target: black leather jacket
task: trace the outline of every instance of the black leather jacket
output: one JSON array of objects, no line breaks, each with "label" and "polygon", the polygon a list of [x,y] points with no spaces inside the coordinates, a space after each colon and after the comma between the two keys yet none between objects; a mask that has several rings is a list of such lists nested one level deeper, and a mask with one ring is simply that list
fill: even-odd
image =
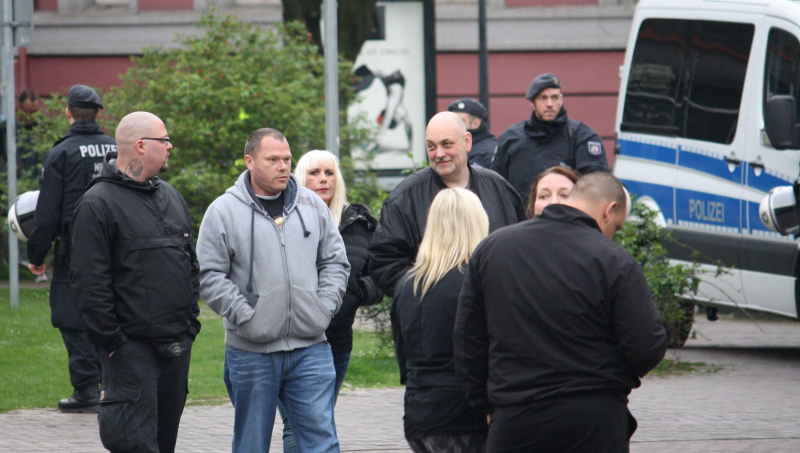
[{"label": "black leather jacket", "polygon": [[[439,191],[447,187],[438,175],[430,167],[418,171],[405,178],[390,194],[384,203],[376,232],[370,247],[370,267],[371,277],[386,294],[393,298],[396,284],[413,265],[426,226],[428,211],[434,198]],[[491,231],[525,219],[525,208],[520,197],[507,181],[491,170],[469,166],[470,176],[469,189],[479,197],[488,216]]]},{"label": "black leather jacket", "polygon": [[353,325],[357,310],[361,306],[367,306],[379,303],[383,299],[383,294],[369,277],[368,262],[368,246],[377,225],[377,221],[372,215],[368,207],[358,204],[351,204],[343,211],[339,228],[346,249],[347,259],[351,266],[346,293],[343,297],[342,306],[333,318],[325,333],[334,354],[352,352]]}]

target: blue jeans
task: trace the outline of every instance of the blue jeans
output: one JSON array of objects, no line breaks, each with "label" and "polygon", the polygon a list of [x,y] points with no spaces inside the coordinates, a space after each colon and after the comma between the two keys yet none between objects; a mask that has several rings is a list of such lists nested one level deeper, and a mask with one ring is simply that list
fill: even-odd
[{"label": "blue jeans", "polygon": [[[336,375],[334,394],[334,403],[335,403],[346,376],[351,357],[351,351],[344,353],[333,353],[333,359]],[[284,408],[279,401],[278,407],[283,421],[283,447],[284,453],[297,453],[297,448],[293,433],[291,424]]]},{"label": "blue jeans", "polygon": [[297,448],[303,452],[340,452],[333,414],[335,373],[330,345],[325,341],[307,348],[265,354],[249,352],[227,347],[224,368],[224,381],[235,410],[233,446],[233,453],[269,452],[272,430],[274,423],[277,404],[281,402],[289,415],[295,428]]}]

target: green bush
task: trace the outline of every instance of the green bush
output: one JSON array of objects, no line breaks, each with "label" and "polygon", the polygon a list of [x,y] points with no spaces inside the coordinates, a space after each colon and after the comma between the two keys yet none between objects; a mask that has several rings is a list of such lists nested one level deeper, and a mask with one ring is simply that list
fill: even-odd
[{"label": "green bush", "polygon": [[[276,128],[286,135],[292,149],[295,162],[307,150],[325,148],[324,61],[301,23],[279,24],[273,31],[213,12],[203,15],[198,23],[203,32],[196,36],[176,36],[176,48],[151,47],[143,49],[141,56],[131,58],[134,64],[121,78],[122,84],[101,94],[106,107],[99,119],[101,125],[112,137],[120,118],[133,111],[149,111],[163,118],[174,147],[170,161],[170,170],[162,176],[177,188],[188,202],[196,229],[208,205],[234,183],[244,168],[243,150],[245,141],[251,132],[262,127]],[[358,175],[347,151],[353,144],[365,142],[374,131],[357,122],[348,125],[345,109],[340,111],[342,161],[351,201],[380,206],[382,192],[370,174]],[[37,115],[38,126],[31,132],[36,151],[44,155],[56,139],[67,131],[68,125],[63,113],[66,104],[62,96],[54,96]],[[339,68],[340,91],[352,100],[352,64],[340,59]],[[39,186],[34,178],[33,185],[21,179],[19,193]]]}]

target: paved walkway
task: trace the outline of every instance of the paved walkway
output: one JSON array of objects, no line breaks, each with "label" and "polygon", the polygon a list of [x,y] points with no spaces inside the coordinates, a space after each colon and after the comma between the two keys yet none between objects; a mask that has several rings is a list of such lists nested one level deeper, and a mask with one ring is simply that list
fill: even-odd
[{"label": "paved walkway", "polygon": [[[800,323],[767,321],[758,323],[736,320],[722,320],[712,324],[700,318],[697,323],[698,338],[689,342],[681,354],[681,360],[721,365],[722,371],[664,378],[646,378],[643,387],[632,392],[630,409],[639,422],[639,429],[632,439],[631,453],[741,453],[787,453],[800,451],[800,389]],[[337,426],[343,452],[409,452],[402,433],[402,389],[342,392],[337,407]],[[0,415],[0,451],[34,453],[40,452],[103,453],[97,432],[95,415],[60,414],[54,410],[23,410]],[[188,406],[183,416],[177,452],[230,452],[233,412],[230,404],[216,406]],[[280,422],[273,432],[273,452],[280,452]]]}]

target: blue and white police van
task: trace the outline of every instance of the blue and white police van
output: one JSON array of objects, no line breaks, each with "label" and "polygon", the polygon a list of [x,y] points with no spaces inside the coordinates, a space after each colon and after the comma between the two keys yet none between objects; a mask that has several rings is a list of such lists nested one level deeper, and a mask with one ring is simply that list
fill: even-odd
[{"label": "blue and white police van", "polygon": [[[696,258],[709,272],[717,268],[713,264],[719,259],[733,271],[716,278],[712,272],[703,279],[697,302],[710,307],[734,307],[798,318],[800,300],[797,282],[800,257],[797,238],[770,230],[762,220],[758,207],[773,188],[791,186],[800,175],[800,53],[800,1],[780,0],[640,0],[635,13],[621,77],[621,87],[616,120],[617,146],[614,173],[640,201],[658,212],[658,223],[674,232],[677,242],[689,247],[670,247],[670,258],[679,261],[691,261],[691,249],[700,252]],[[799,191],[788,188],[783,191],[792,206]],[[794,206],[784,207],[796,215]],[[798,230],[790,228],[781,231],[791,233]]]}]

